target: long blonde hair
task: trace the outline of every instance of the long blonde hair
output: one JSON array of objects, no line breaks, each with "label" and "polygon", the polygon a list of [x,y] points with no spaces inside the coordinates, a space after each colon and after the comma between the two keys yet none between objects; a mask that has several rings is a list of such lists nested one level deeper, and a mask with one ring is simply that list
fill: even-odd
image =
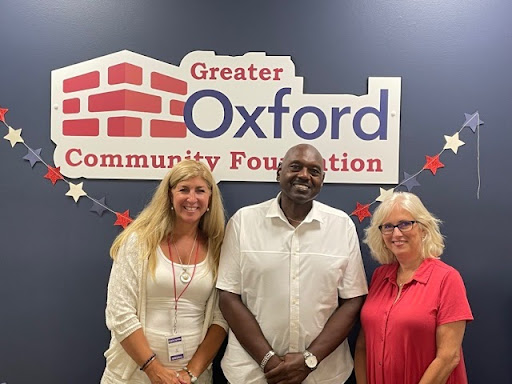
[{"label": "long blonde hair", "polygon": [[183,160],[171,169],[160,183],[148,205],[143,209],[135,220],[122,232],[115,239],[110,249],[110,256],[115,260],[121,247],[129,239],[132,234],[136,234],[140,257],[149,260],[149,269],[154,277],[156,265],[156,251],[160,243],[172,233],[176,222],[176,213],[171,208],[170,192],[179,182],[196,177],[200,177],[205,180],[211,192],[209,209],[201,218],[199,224],[200,231],[207,237],[210,267],[216,279],[222,242],[224,236],[225,214],[220,192],[209,169],[204,163],[193,160]]}]

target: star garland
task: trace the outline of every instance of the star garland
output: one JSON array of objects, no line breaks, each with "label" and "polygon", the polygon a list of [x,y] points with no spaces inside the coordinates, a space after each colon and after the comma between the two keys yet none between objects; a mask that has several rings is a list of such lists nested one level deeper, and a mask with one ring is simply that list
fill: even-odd
[{"label": "star garland", "polygon": [[[29,161],[32,169],[37,162],[41,162],[47,167],[48,172],[43,176],[51,181],[54,186],[60,179],[69,185],[69,189],[65,195],[72,197],[76,204],[81,197],[85,197],[93,202],[90,211],[102,216],[105,211],[109,211],[116,216],[116,220],[113,225],[125,228],[134,220],[130,217],[129,209],[122,213],[117,212],[107,206],[104,197],[96,199],[88,195],[83,189],[83,182],[76,184],[72,183],[62,176],[60,172],[60,167],[52,167],[45,162],[41,156],[42,148],[34,149],[30,148],[24,141],[21,135],[22,129],[14,129],[6,123],[5,116],[9,109],[0,107],[0,120],[8,129],[8,134],[3,138],[10,142],[12,149],[16,144],[21,143],[27,148],[28,152],[22,159]],[[426,155],[426,161],[424,166],[418,171],[411,175],[404,171],[404,178],[396,187],[387,190],[380,187],[380,195],[371,202],[367,204],[362,204],[356,201],[356,209],[349,215],[356,216],[361,223],[366,217],[371,217],[370,207],[377,202],[381,202],[390,197],[397,188],[403,186],[410,192],[414,187],[422,185],[415,179],[419,174],[425,170],[430,170],[434,176],[440,168],[446,167],[440,160],[441,154],[448,149],[452,150],[454,154],[458,154],[458,148],[466,144],[458,138],[460,133],[465,127],[470,128],[473,133],[477,133],[479,139],[479,127],[485,123],[480,119],[478,111],[471,114],[465,113],[465,120],[460,129],[452,136],[444,136],[446,143],[441,151],[437,154],[433,156]],[[480,183],[480,171],[478,166],[478,183],[477,196],[479,199]]]},{"label": "star garland", "polygon": [[102,216],[105,211],[109,211],[116,216],[116,220],[113,225],[122,227],[124,230],[133,220],[130,216],[129,210],[124,211],[123,213],[117,212],[107,206],[105,202],[105,197],[96,199],[88,195],[83,188],[83,182],[75,184],[64,178],[60,172],[60,167],[53,167],[44,161],[41,155],[42,148],[39,148],[34,150],[25,143],[21,135],[22,129],[14,129],[8,125],[5,119],[5,115],[9,109],[0,107],[0,120],[8,129],[8,134],[3,138],[10,142],[12,148],[19,143],[23,144],[27,148],[28,152],[22,159],[29,161],[31,167],[33,168],[36,163],[41,162],[47,167],[47,172],[43,177],[51,181],[52,185],[54,185],[61,180],[68,184],[69,188],[65,195],[71,197],[76,204],[81,197],[85,197],[93,202],[90,211]]},{"label": "star garland", "polygon": [[[349,215],[357,216],[360,223],[367,217],[371,217],[372,215],[369,210],[370,206],[378,202],[381,202],[390,197],[396,188],[403,186],[410,192],[412,188],[420,185],[416,178],[419,174],[425,170],[430,170],[434,176],[440,168],[446,167],[440,160],[441,154],[448,149],[452,150],[454,154],[458,154],[458,149],[465,143],[459,139],[460,132],[466,127],[470,128],[473,133],[477,133],[479,140],[479,126],[485,123],[480,119],[478,111],[472,114],[465,113],[465,120],[461,127],[454,135],[450,136],[444,135],[446,143],[441,151],[437,154],[433,156],[425,156],[426,160],[425,165],[417,172],[411,175],[404,171],[404,179],[395,187],[387,190],[380,187],[380,195],[370,203],[366,204],[356,203],[356,209]],[[480,172],[478,167],[478,181],[477,198],[479,198],[480,184]]]}]

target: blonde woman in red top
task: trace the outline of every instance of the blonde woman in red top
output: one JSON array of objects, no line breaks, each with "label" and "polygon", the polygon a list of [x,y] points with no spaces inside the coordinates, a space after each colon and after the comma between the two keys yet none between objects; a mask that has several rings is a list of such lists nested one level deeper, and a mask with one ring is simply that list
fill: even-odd
[{"label": "blonde woman in red top", "polygon": [[361,330],[356,344],[355,369],[358,384],[411,384],[444,383],[455,384],[467,383],[467,379],[462,350],[462,342],[467,322],[473,319],[462,278],[456,270],[439,259],[445,246],[439,228],[440,221],[427,210],[416,195],[405,192],[396,192],[377,208],[366,231],[365,243],[369,245],[372,255],[382,266],[376,269],[372,277],[368,296],[361,312]]}]

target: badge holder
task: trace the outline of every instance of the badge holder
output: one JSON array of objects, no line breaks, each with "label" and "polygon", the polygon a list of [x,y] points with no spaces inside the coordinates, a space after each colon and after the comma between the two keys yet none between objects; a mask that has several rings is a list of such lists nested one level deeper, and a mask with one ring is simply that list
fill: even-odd
[{"label": "badge holder", "polygon": [[172,337],[168,337],[167,340],[168,354],[169,362],[171,362],[185,358],[184,357],[184,346],[183,341],[181,336],[174,336]]}]

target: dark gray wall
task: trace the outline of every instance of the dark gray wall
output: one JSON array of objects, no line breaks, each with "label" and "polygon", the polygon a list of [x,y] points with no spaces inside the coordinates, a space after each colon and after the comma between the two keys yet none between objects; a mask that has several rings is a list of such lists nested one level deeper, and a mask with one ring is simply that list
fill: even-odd
[{"label": "dark gray wall", "polygon": [[[125,49],[177,65],[190,50],[213,50],[222,55],[240,55],[250,51],[264,51],[271,55],[291,55],[308,93],[365,93],[368,76],[402,76],[401,171],[414,172],[424,165],[424,155],[435,155],[444,145],[443,135],[451,135],[461,127],[465,112],[479,111],[485,123],[480,136],[481,197],[476,199],[477,178],[476,135],[465,129],[460,138],[467,143],[457,155],[443,153],[445,166],[435,177],[425,172],[418,177],[422,187],[413,189],[445,223],[442,228],[448,240],[444,259],[462,272],[476,320],[468,326],[464,346],[470,383],[512,383],[510,361],[512,354],[512,259],[507,245],[512,213],[509,162],[511,131],[512,4],[509,0],[401,1],[194,1],[153,1],[3,0],[0,5],[0,105],[10,108],[6,120],[15,128],[22,128],[25,141],[33,148],[43,148],[42,157],[51,162],[54,147],[50,137],[50,70]],[[53,187],[44,177],[45,167],[38,163],[33,169],[22,159],[27,150],[19,144],[12,150],[8,142],[0,139],[0,383],[97,383],[104,367],[103,355],[109,336],[104,324],[105,291],[110,267],[108,249],[118,230],[110,213],[101,218],[89,212],[91,202],[82,198],[76,206],[65,194],[68,188],[62,181]],[[85,181],[91,196],[106,196],[108,205],[119,211],[130,209],[133,215],[141,210],[157,183],[146,181]],[[229,215],[242,206],[271,197],[278,191],[274,184],[220,183]],[[378,186],[326,185],[319,200],[351,213],[357,201],[370,202],[378,195]],[[375,267],[366,248],[362,247],[369,276]],[[368,221],[357,227],[361,234]],[[8,132],[2,125],[0,132],[2,137]]]}]

